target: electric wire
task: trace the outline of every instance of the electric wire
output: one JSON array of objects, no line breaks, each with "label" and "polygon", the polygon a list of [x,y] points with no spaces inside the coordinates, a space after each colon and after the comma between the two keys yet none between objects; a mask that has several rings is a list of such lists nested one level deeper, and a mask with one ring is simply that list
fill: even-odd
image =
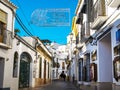
[{"label": "electric wire", "polygon": [[[16,0],[16,2],[19,6],[19,8],[20,8],[23,15],[27,23],[31,30],[32,31],[34,31],[29,22],[24,12],[24,11],[21,6],[19,2],[17,1],[19,0]],[[33,34],[35,33],[33,32],[32,32]]]},{"label": "electric wire", "polygon": [[31,32],[29,32],[29,31],[25,25],[23,23],[19,16],[16,14],[15,16],[16,20],[21,27],[29,36],[33,36]]}]

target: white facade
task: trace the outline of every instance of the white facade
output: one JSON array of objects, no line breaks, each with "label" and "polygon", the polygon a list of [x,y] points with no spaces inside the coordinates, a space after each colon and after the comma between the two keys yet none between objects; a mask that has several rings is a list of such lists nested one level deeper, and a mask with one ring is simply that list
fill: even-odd
[{"label": "white facade", "polygon": [[[67,66],[65,61],[67,57],[66,45],[61,45],[53,42],[53,43],[50,44],[52,45],[47,45],[48,49],[50,50],[53,55],[53,62],[54,60],[53,64],[54,62],[53,67],[51,73],[52,79],[59,79],[60,78],[60,74],[61,74],[63,70],[67,76]],[[58,63],[59,64],[58,68],[56,65],[54,66],[55,63]]]},{"label": "white facade", "polygon": [[[20,63],[22,56],[23,53],[27,53],[29,55],[30,59],[30,66],[29,71],[30,69],[29,74],[31,76],[27,76],[29,77],[29,87],[34,87],[35,85],[35,68],[34,68],[36,64],[33,62],[35,61],[37,56],[36,55],[36,50],[34,48],[30,48],[28,43],[27,43],[23,41],[24,42],[20,41],[23,39],[19,37],[15,38],[14,37],[13,44],[13,48],[11,50],[12,60],[10,66],[11,64],[11,69],[13,69],[14,63],[14,56],[16,51],[18,54],[17,69],[18,69],[17,72],[17,76],[15,77],[14,78],[12,74],[12,77],[11,90],[16,90],[20,87],[19,84],[20,80],[19,82],[20,76],[19,77],[20,73]],[[13,72],[12,70],[11,72]]]},{"label": "white facade", "polygon": [[[93,20],[88,22],[89,26],[85,28],[84,32],[87,30],[85,29],[90,30],[90,36],[91,37],[86,38],[86,40],[81,41],[81,39],[85,36],[81,37],[80,36],[80,40],[79,44],[81,44],[81,46],[77,48],[80,49],[79,52],[80,57],[78,62],[80,66],[78,66],[78,81],[85,82],[87,81],[92,82],[92,81],[97,82],[105,82],[114,83],[118,85],[120,85],[119,70],[120,61],[119,58],[120,53],[118,53],[120,44],[120,39],[119,41],[120,35],[119,31],[120,27],[120,13],[119,9],[120,1],[116,0],[94,0],[93,3],[88,0],[85,3],[84,0],[79,0],[79,3],[76,10],[76,15],[78,16],[81,14],[83,14],[83,18],[79,17],[81,19],[83,19],[82,22],[87,21],[87,20],[84,20],[84,13],[88,16],[91,16],[85,19],[91,20],[89,19],[92,19]],[[93,11],[95,11],[95,13],[92,13],[92,16],[88,9],[86,13],[85,10],[83,7],[85,7],[84,4],[91,5],[93,4]],[[83,25],[84,24],[80,22],[81,28]],[[80,35],[82,35],[82,27],[81,30]],[[86,8],[89,9],[89,6],[86,6]],[[99,11],[98,9],[99,7]],[[91,11],[92,12],[92,8]],[[90,27],[90,29],[88,28]],[[91,40],[92,38],[92,42]],[[102,5],[103,4],[105,5]],[[92,31],[94,32],[91,32]],[[87,70],[84,70],[85,69]]]},{"label": "white facade", "polygon": [[63,70],[67,77],[67,66],[65,61],[67,58],[68,53],[66,51],[66,45],[62,45],[58,47],[57,51],[59,52],[57,56],[58,56],[60,67],[58,69],[58,75],[59,77]]},{"label": "white facade", "polygon": [[22,38],[35,48],[37,52],[36,51],[36,55],[35,53],[36,59],[34,61],[35,64],[33,68],[35,70],[33,71],[35,75],[34,77],[35,79],[35,84],[34,82],[35,86],[34,84],[35,87],[40,86],[44,84],[47,84],[51,82],[51,71],[52,59],[52,55],[47,48],[41,41],[39,38],[33,37],[24,37]]},{"label": "white facade", "polygon": [[[14,16],[16,8],[14,5],[7,0],[1,0],[0,3],[0,25],[1,23],[0,30],[0,89],[9,89],[13,86],[11,86],[12,82],[12,65],[13,63],[11,62],[13,58],[11,56],[12,40],[13,41],[11,37],[13,37],[13,34],[11,34],[15,32],[13,32],[14,28]],[[3,27],[5,28],[2,28]]]},{"label": "white facade", "polygon": [[76,39],[74,33],[73,32],[67,36],[67,48],[68,58],[67,58],[69,63],[67,64],[67,68],[68,80],[73,81],[73,76],[75,81],[77,78],[77,67],[78,65],[77,60],[77,56],[75,55],[76,49]]}]

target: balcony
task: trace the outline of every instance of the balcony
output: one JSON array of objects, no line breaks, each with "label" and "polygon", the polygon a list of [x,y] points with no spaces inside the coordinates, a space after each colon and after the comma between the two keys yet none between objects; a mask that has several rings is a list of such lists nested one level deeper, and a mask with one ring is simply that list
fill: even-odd
[{"label": "balcony", "polygon": [[107,0],[109,6],[112,7],[118,7],[119,4],[120,6],[120,0]]},{"label": "balcony", "polygon": [[81,27],[81,31],[80,35],[81,39],[80,37],[80,43],[85,42],[89,36],[90,35],[88,27],[88,23],[86,22],[84,22]]},{"label": "balcony", "polygon": [[97,29],[105,22],[107,18],[106,11],[105,0],[97,0],[93,7],[91,14],[92,13],[93,13],[92,17],[93,15],[92,19],[93,17],[93,22],[91,24],[91,28],[93,29]]},{"label": "balcony", "polygon": [[0,47],[8,49],[9,48],[11,48],[12,44],[12,32],[8,30],[3,30],[5,31],[1,33],[0,36]]}]

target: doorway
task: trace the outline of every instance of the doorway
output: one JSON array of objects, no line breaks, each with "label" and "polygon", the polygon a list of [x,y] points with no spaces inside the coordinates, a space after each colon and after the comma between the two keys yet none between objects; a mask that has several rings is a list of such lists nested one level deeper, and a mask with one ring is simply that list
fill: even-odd
[{"label": "doorway", "polygon": [[98,74],[98,81],[101,82],[112,82],[112,54],[111,39],[111,32],[110,32],[104,36],[99,40],[98,45],[98,53],[99,65],[98,69],[99,67]]},{"label": "doorway", "polygon": [[24,88],[29,87],[30,82],[29,84],[30,80],[30,66],[31,58],[29,54],[25,52],[21,54],[20,61],[20,65],[19,78],[19,88]]},{"label": "doorway", "polygon": [[44,84],[46,84],[46,59],[44,62]]},{"label": "doorway", "polygon": [[80,58],[79,61],[79,68],[78,66],[79,70],[78,68],[79,72],[79,81],[83,81],[83,70],[82,72],[83,68],[83,58]]},{"label": "doorway", "polygon": [[4,74],[4,58],[1,58],[0,56],[0,88],[3,88],[3,84]]}]

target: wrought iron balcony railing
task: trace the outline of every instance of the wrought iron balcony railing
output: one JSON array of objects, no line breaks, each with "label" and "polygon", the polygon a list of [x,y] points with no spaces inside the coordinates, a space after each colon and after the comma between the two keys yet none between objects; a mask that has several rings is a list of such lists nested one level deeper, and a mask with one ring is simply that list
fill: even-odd
[{"label": "wrought iron balcony railing", "polygon": [[105,0],[97,0],[95,4],[94,4],[91,12],[93,15],[92,14],[93,18],[92,16],[93,20],[93,21],[91,25],[91,28],[96,29],[98,29],[103,23],[107,18],[106,9]]},{"label": "wrought iron balcony railing", "polygon": [[80,42],[84,42],[87,38],[88,29],[87,31],[88,28],[87,27],[87,22],[84,22],[81,27],[80,40]]},{"label": "wrought iron balcony railing", "polygon": [[0,47],[5,48],[11,48],[12,44],[12,32],[8,30],[4,30],[0,35]]}]

